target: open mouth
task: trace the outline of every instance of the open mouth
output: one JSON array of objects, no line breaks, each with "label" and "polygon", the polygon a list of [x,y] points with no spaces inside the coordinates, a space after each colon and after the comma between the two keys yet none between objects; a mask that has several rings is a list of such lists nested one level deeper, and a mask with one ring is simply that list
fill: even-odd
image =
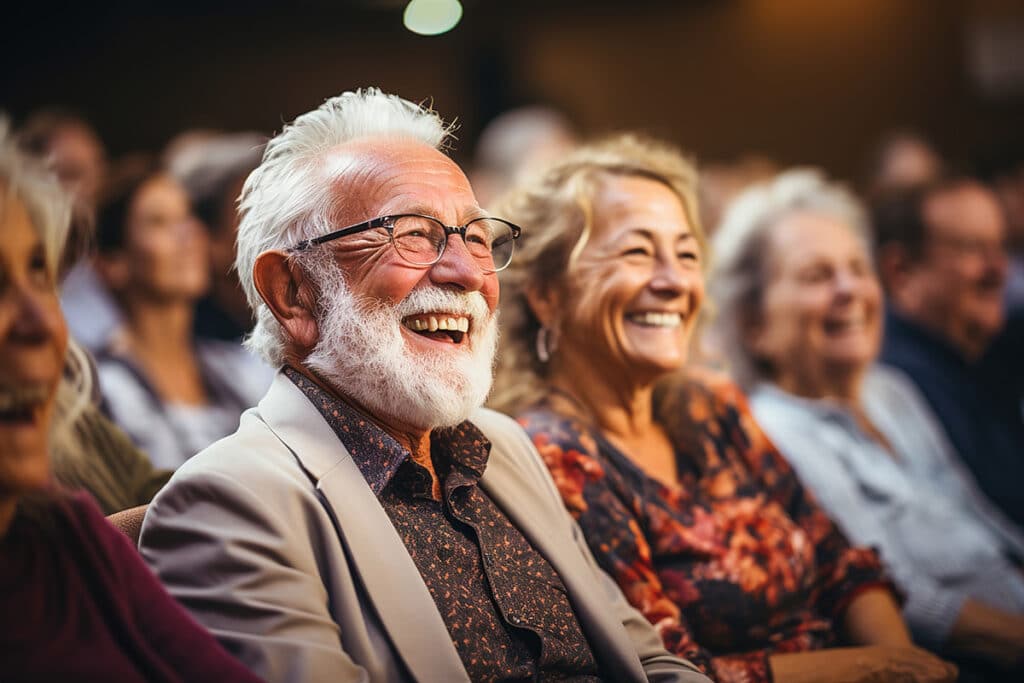
[{"label": "open mouth", "polygon": [[866,325],[867,320],[865,315],[862,314],[840,319],[826,319],[824,322],[824,330],[828,335],[841,334],[862,330]]},{"label": "open mouth", "polygon": [[679,327],[682,323],[682,315],[677,312],[663,312],[649,311],[645,312],[627,314],[626,319],[630,322],[645,327],[673,329]]},{"label": "open mouth", "polygon": [[0,389],[0,425],[17,426],[28,426],[34,424],[44,405],[49,394],[48,386],[38,385]]},{"label": "open mouth", "polygon": [[419,335],[438,341],[448,343],[461,344],[468,332],[470,325],[470,318],[460,314],[451,314],[436,313],[432,314],[421,314],[405,317],[401,323],[408,329]]}]

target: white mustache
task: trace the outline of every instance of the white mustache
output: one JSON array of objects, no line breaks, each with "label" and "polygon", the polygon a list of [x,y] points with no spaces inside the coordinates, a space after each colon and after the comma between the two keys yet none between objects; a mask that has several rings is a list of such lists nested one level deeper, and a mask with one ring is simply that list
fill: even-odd
[{"label": "white mustache", "polygon": [[481,292],[459,292],[433,287],[415,289],[392,309],[399,320],[415,315],[442,312],[462,315],[470,318],[471,328],[484,323],[490,318],[491,313]]}]

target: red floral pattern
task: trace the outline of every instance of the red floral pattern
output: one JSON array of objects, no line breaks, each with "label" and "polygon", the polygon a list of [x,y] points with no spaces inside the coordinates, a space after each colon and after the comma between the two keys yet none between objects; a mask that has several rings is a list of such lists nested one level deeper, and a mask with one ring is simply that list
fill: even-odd
[{"label": "red floral pattern", "polygon": [[581,526],[600,565],[614,577],[629,601],[658,628],[669,650],[694,662],[706,673],[723,682],[771,681],[769,655],[818,649],[836,643],[834,624],[854,595],[869,587],[887,585],[877,555],[869,549],[853,548],[803,488],[796,476],[754,421],[742,392],[730,380],[704,373],[686,385],[669,430],[676,442],[679,485],[665,485],[651,478],[587,424],[557,413],[545,402],[519,417],[544,459],[567,506]]}]

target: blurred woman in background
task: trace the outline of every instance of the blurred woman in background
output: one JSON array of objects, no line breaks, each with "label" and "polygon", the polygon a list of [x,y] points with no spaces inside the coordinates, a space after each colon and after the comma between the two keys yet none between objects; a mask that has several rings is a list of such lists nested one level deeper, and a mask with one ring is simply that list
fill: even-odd
[{"label": "blurred woman in background", "polygon": [[1024,556],[1024,535],[984,497],[946,439],[944,432],[913,383],[896,369],[873,365],[880,351],[884,310],[881,288],[873,265],[866,214],[853,196],[812,170],[789,171],[742,194],[728,211],[714,241],[717,262],[710,288],[719,309],[716,338],[724,345],[734,373],[751,392],[753,410],[759,422],[805,482],[856,543],[877,547],[907,598],[903,612],[919,643],[961,657],[978,657],[1013,669],[1024,657],[1024,579],[1018,563]]},{"label": "blurred woman in background", "polygon": [[51,487],[49,452],[52,441],[69,438],[68,427],[89,400],[89,376],[83,352],[68,344],[67,327],[60,310],[56,282],[58,264],[70,221],[70,205],[55,179],[17,152],[6,136],[6,123],[0,119],[0,605],[0,674],[4,681],[256,681],[172,600],[146,567],[126,537],[106,523],[87,493],[65,494]]},{"label": "blurred woman in background", "polygon": [[208,240],[204,227],[193,216],[186,192],[169,174],[149,169],[112,194],[99,210],[97,238],[99,271],[122,307],[126,323],[112,335],[106,347],[96,353],[101,389],[110,415],[160,467],[174,468],[211,443],[236,429],[241,412],[255,403],[269,384],[271,372],[235,343],[194,338],[193,329],[196,302],[210,287]]},{"label": "blurred woman in background", "polygon": [[912,646],[875,553],[853,547],[802,489],[801,484],[754,423],[738,390],[728,382],[695,374],[683,380],[688,345],[703,305],[706,251],[696,209],[694,170],[673,149],[627,135],[580,148],[511,194],[500,209],[524,227],[521,253],[502,279],[503,334],[494,404],[517,415],[537,446],[601,566],[614,577],[626,596],[660,631],[667,649],[696,663],[714,679],[727,682],[820,680],[825,670],[829,681],[952,681],[956,668]]}]

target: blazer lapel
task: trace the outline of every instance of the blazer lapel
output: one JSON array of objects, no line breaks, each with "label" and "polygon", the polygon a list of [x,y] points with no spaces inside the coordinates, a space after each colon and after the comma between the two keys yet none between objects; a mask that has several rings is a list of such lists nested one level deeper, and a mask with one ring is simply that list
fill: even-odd
[{"label": "blazer lapel", "polygon": [[[575,612],[597,658],[606,674],[614,676],[615,680],[643,681],[645,677],[638,660],[633,667],[625,659],[609,653],[635,653],[635,646],[629,639],[622,623],[614,619],[595,570],[586,561],[569,533],[552,533],[552,527],[569,530],[570,524],[559,519],[568,515],[557,496],[553,483],[546,487],[515,461],[510,452],[502,452],[502,441],[496,440],[497,434],[486,433],[494,445],[481,484],[495,502],[538,551],[550,563],[565,585]],[[550,497],[543,494],[546,488],[551,488],[557,507],[537,504],[548,502]],[[537,456],[526,453],[519,456],[537,458],[538,467],[544,467]]]},{"label": "blazer lapel", "polygon": [[278,373],[270,390],[259,406],[260,414],[271,429],[293,453],[301,465],[315,482],[345,547],[354,572],[360,577],[368,597],[390,637],[391,641],[414,678],[424,681],[470,681],[443,620],[418,570],[388,516],[337,436],[301,391],[282,373]]}]

